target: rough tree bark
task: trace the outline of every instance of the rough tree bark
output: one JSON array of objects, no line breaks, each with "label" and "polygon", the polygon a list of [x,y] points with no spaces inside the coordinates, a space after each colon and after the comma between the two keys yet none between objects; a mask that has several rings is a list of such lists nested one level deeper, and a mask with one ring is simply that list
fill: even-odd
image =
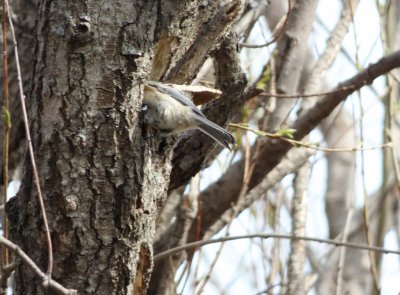
[{"label": "rough tree bark", "polygon": [[[178,1],[174,2],[146,1],[116,1],[99,3],[95,1],[55,1],[43,0],[39,2],[31,90],[27,96],[34,144],[52,236],[54,252],[54,279],[66,287],[78,290],[79,294],[145,294],[152,269],[152,248],[155,218],[168,188],[174,141],[157,136],[142,128],[140,117],[142,83],[148,78],[165,80],[184,83],[192,79],[210,51],[216,48],[242,10],[242,1]],[[23,184],[18,196],[8,205],[13,239],[45,270],[47,262],[46,242],[30,165],[26,158]],[[44,294],[40,282],[24,265],[17,265],[15,294]]]}]

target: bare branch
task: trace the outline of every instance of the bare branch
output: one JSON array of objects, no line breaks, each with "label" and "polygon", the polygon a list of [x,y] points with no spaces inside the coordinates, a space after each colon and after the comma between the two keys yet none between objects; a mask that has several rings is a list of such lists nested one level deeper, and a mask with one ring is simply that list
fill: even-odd
[{"label": "bare branch", "polygon": [[289,95],[290,94],[269,93],[264,92],[258,93],[255,94],[262,97],[274,97],[282,99],[303,98],[312,98],[320,96],[324,96],[334,94],[336,93],[354,89],[358,89],[358,85],[351,85],[347,86],[339,87],[333,90],[329,91],[310,93],[311,92],[305,93],[301,93]]},{"label": "bare branch", "polygon": [[224,242],[243,239],[248,239],[257,238],[268,239],[272,238],[277,239],[300,240],[319,243],[328,244],[340,247],[347,247],[362,250],[372,251],[381,253],[386,254],[391,254],[400,255],[400,250],[394,250],[388,249],[381,247],[372,246],[368,246],[360,244],[348,242],[343,242],[335,240],[329,239],[316,238],[304,236],[295,236],[287,234],[267,234],[260,233],[256,234],[253,234],[236,236],[232,236],[215,239],[205,240],[194,242],[167,250],[154,256],[154,261],[158,261],[164,259],[169,256],[178,252],[200,247],[211,244]]},{"label": "bare branch", "polygon": [[289,138],[282,134],[278,131],[277,133],[273,133],[263,132],[263,131],[248,127],[244,124],[237,124],[231,123],[230,126],[249,131],[254,133],[260,136],[264,136],[273,139],[279,139],[283,141],[287,142],[291,144],[295,147],[303,147],[316,150],[327,152],[352,152],[370,150],[388,148],[392,148],[392,142],[383,143],[377,146],[368,147],[358,146],[351,147],[347,148],[339,148],[319,147],[317,143],[308,142],[296,140]]},{"label": "bare branch", "polygon": [[[52,243],[50,233],[43,197],[40,185],[40,180],[39,175],[36,164],[30,132],[28,117],[26,109],[25,101],[25,97],[23,91],[21,72],[19,61],[18,49],[17,44],[15,32],[11,16],[8,12],[8,18],[13,41],[15,58],[18,76],[19,95],[21,104],[24,121],[26,135],[27,139],[30,158],[34,175],[37,192],[44,224],[47,241],[48,251],[48,267],[47,271],[49,278],[51,278],[53,263]],[[8,0],[4,0],[8,11],[10,13]]]},{"label": "bare branch", "polygon": [[348,31],[349,25],[353,19],[352,16],[353,11],[355,11],[359,3],[359,0],[350,0],[343,2],[343,8],[341,16],[334,29],[330,36],[324,51],[317,61],[315,65],[312,70],[310,77],[307,82],[304,92],[308,93],[318,91],[320,87],[321,77],[323,77],[327,69],[329,68],[339,52],[344,38]]},{"label": "bare branch", "polygon": [[[4,120],[3,141],[3,165],[2,170],[3,174],[2,193],[2,199],[0,203],[4,206],[8,200],[7,192],[9,177],[9,147],[11,123],[11,119],[9,107],[9,90],[8,67],[7,38],[7,20],[8,10],[6,6],[6,2],[3,0],[3,18],[2,22],[3,44],[3,83],[4,91],[2,115]],[[7,277],[11,274],[4,269],[9,263],[8,249],[6,247],[2,247],[1,256],[1,261],[2,279],[0,284],[1,290],[1,294],[4,294],[7,287]],[[4,237],[8,239],[9,233],[9,228],[7,214],[3,212],[2,228]]]},{"label": "bare branch", "polygon": [[[317,126],[323,120],[330,115],[333,110],[352,93],[366,85],[371,83],[377,78],[388,73],[395,68],[400,67],[400,50],[381,58],[377,63],[371,65],[353,77],[340,84],[337,88],[346,87],[353,85],[355,86],[350,89],[325,96],[310,109],[297,119],[290,128],[297,129],[293,139],[300,140]],[[223,213],[231,208],[231,204],[235,201],[240,191],[240,187],[239,183],[243,176],[243,160],[232,165],[232,168],[215,183],[205,190],[202,195],[204,204],[202,211],[203,218],[201,232],[203,234],[220,218]],[[275,166],[279,164],[282,158],[292,147],[292,145],[275,139],[268,139],[263,145],[259,159],[256,163],[252,178],[249,184],[249,189],[255,187]],[[215,198],[215,194],[221,191],[222,184],[227,182],[232,184],[219,194],[222,198]],[[194,239],[194,229],[192,226],[192,232],[190,236]]]},{"label": "bare branch", "polygon": [[[315,151],[303,149],[298,149],[294,150],[291,150],[279,164],[256,186],[251,189],[235,206],[238,213],[242,212],[258,199],[286,175],[296,172],[308,159],[312,155],[313,155]],[[209,228],[207,230],[206,236],[211,237],[226,225],[230,219],[231,213],[229,209],[224,213],[219,215],[218,221]],[[209,222],[210,215],[203,215],[203,222],[201,225],[204,229],[204,222]],[[224,196],[220,195],[221,199]],[[210,213],[214,215],[214,212]]]},{"label": "bare branch", "polygon": [[272,35],[272,39],[263,44],[257,45],[256,44],[240,43],[241,48],[242,47],[249,48],[259,48],[266,47],[272,44],[277,41],[277,40],[285,29],[287,25],[288,21],[288,17],[291,11],[291,4],[290,0],[288,0],[288,10],[287,14],[283,15],[274,29],[271,35]]},{"label": "bare branch", "polygon": [[1,236],[0,237],[0,244],[5,246],[12,251],[21,258],[23,262],[27,264],[36,275],[42,279],[43,285],[44,287],[57,293],[63,295],[77,295],[77,290],[67,289],[55,281],[50,278],[50,276],[42,272],[38,266],[32,260],[19,246],[15,244]]},{"label": "bare branch", "polygon": [[[351,89],[341,92],[334,93],[326,96],[315,104],[316,105],[307,111],[294,122],[290,128],[296,129],[293,139],[300,140],[312,130],[324,119],[331,113],[333,109],[339,105],[343,101],[351,94],[365,85],[370,84],[377,78],[389,72],[395,68],[400,67],[400,51],[397,51],[382,58],[376,63],[371,65],[353,77],[339,84],[338,88],[354,85]],[[264,146],[263,153],[265,161],[260,161],[257,165],[262,165],[264,169],[256,169],[252,182],[253,185],[266,174],[271,169],[265,169],[265,166],[272,168],[279,163],[281,157],[292,147],[286,143],[277,142],[276,140],[268,140]]]}]

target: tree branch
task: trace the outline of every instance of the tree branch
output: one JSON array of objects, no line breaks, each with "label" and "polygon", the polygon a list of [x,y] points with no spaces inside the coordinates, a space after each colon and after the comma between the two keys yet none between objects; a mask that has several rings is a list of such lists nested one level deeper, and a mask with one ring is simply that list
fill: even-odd
[{"label": "tree branch", "polygon": [[[314,151],[307,149],[292,149],[285,157],[259,184],[251,189],[236,205],[236,209],[238,213],[242,212],[258,199],[262,195],[278,182],[286,175],[296,172],[307,160],[310,156],[314,154]],[[202,218],[202,229],[206,230],[206,234],[200,231],[200,236],[211,237],[214,235],[226,225],[231,218],[231,210],[228,210],[223,213],[217,214],[216,213],[220,205],[224,203],[225,200],[220,201],[220,198],[224,199],[223,193],[219,198],[215,198],[214,206],[206,206],[211,210],[210,215],[203,212]],[[209,222],[211,215],[218,215],[219,217],[217,221],[208,228],[203,225],[204,222]],[[191,242],[196,238],[194,227],[192,227],[191,236]]]},{"label": "tree branch", "polygon": [[178,252],[191,249],[200,247],[211,244],[244,239],[260,238],[265,239],[271,239],[269,238],[277,239],[300,240],[320,243],[333,245],[343,247],[348,247],[361,250],[373,251],[385,254],[391,254],[400,255],[400,250],[392,250],[380,247],[372,246],[368,246],[360,244],[348,242],[343,242],[331,239],[326,239],[309,237],[305,236],[295,236],[287,234],[269,234],[257,233],[255,234],[232,236],[224,237],[216,239],[204,240],[190,243],[167,250],[154,256],[154,261],[158,261],[164,259],[169,256]]},{"label": "tree branch", "polygon": [[47,272],[50,279],[51,277],[53,265],[53,255],[52,244],[46,211],[42,192],[40,184],[40,179],[35,158],[32,141],[31,138],[30,129],[26,106],[25,102],[25,98],[23,90],[23,82],[21,72],[17,43],[16,36],[12,19],[8,1],[4,0],[8,11],[8,19],[10,27],[10,30],[13,42],[16,67],[17,71],[19,96],[22,111],[28,149],[34,176],[37,193],[44,225],[47,242],[48,260],[48,265]]},{"label": "tree branch", "polygon": [[67,289],[52,279],[47,275],[40,270],[40,269],[24,251],[17,245],[8,240],[1,236],[0,237],[0,243],[8,248],[21,258],[23,262],[27,264],[36,275],[42,279],[43,285],[44,287],[57,293],[57,294],[68,295],[74,295],[78,294],[76,290],[71,289]]},{"label": "tree branch", "polygon": [[[361,88],[365,85],[370,84],[377,78],[400,66],[400,50],[381,58],[377,63],[371,65],[353,77],[338,85],[337,89],[345,87],[343,91],[335,92],[324,97],[294,122],[290,128],[296,129],[294,136],[295,140],[300,140],[311,131],[323,120],[343,101],[351,94]],[[232,165],[231,169],[216,182],[209,187],[202,193],[203,203],[204,205],[200,214],[203,216],[201,232],[204,234],[220,217],[222,213],[230,209],[232,204],[236,199],[239,194],[241,180],[243,176],[243,160]],[[255,167],[249,185],[249,189],[254,187],[280,162],[282,158],[292,147],[292,145],[275,139],[267,139],[261,150],[259,160],[255,163]],[[221,193],[221,189],[228,182],[232,184]],[[224,198],[215,198],[216,193]],[[195,237],[192,233],[190,237]]]}]

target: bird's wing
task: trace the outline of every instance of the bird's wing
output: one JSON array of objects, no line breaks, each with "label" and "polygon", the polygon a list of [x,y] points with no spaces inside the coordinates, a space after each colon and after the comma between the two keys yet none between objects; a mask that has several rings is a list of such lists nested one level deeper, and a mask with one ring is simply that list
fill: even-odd
[{"label": "bird's wing", "polygon": [[155,88],[159,91],[174,98],[175,99],[183,105],[187,106],[191,108],[193,112],[202,117],[206,117],[205,116],[196,106],[183,92],[165,84],[153,81],[148,81],[145,83],[151,87]]}]

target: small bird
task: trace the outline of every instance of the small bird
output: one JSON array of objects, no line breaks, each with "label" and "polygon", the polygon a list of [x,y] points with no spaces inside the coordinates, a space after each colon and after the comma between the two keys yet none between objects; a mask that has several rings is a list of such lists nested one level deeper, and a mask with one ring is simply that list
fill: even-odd
[{"label": "small bird", "polygon": [[175,134],[190,129],[198,129],[214,139],[218,143],[231,151],[236,147],[234,137],[226,130],[220,126],[208,120],[205,116],[183,92],[175,88],[170,84],[165,84],[153,81],[147,81],[144,87],[144,95],[143,104],[148,107],[145,116],[145,123],[166,134]]}]

